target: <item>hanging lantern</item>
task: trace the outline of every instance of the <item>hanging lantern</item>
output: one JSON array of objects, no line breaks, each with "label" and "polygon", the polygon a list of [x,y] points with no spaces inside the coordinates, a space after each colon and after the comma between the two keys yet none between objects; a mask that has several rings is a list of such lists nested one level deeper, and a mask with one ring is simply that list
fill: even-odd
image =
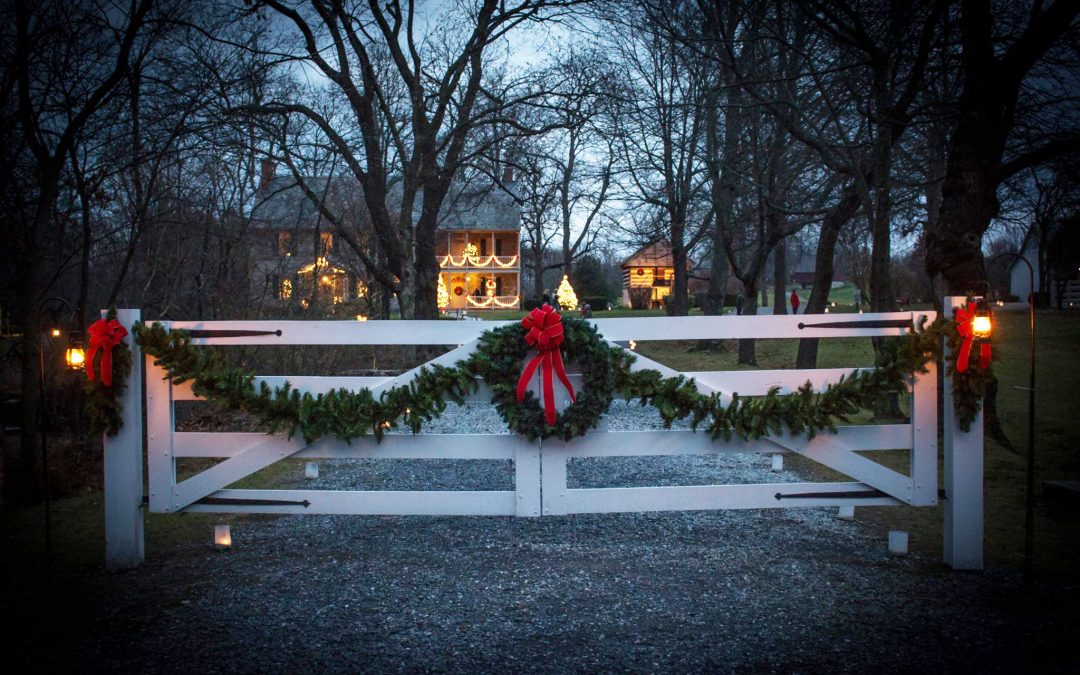
[{"label": "hanging lantern", "polygon": [[993,327],[992,313],[985,299],[981,299],[976,302],[969,301],[966,306],[958,308],[956,312],[957,329],[961,338],[961,345],[957,357],[956,370],[964,373],[968,368],[971,353],[976,343],[979,347],[979,367],[986,368],[990,366],[992,355],[992,351],[990,339]]},{"label": "hanging lantern", "polygon": [[85,348],[80,331],[72,331],[69,335],[69,343],[65,353],[65,362],[68,368],[72,370],[80,370],[84,368],[85,364]]},{"label": "hanging lantern", "polygon": [[989,339],[992,332],[992,320],[993,314],[988,303],[984,300],[979,300],[976,305],[975,313],[972,319],[972,334],[977,339]]}]

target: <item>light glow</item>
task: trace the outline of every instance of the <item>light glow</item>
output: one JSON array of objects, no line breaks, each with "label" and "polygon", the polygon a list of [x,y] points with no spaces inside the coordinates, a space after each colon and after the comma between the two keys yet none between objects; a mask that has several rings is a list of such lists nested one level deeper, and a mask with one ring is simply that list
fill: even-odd
[{"label": "light glow", "polygon": [[214,547],[220,550],[231,548],[232,543],[230,527],[228,524],[220,524],[214,526]]},{"label": "light glow", "polygon": [[68,367],[72,369],[82,369],[85,364],[85,352],[82,347],[72,346],[67,349],[65,353],[65,361]]}]

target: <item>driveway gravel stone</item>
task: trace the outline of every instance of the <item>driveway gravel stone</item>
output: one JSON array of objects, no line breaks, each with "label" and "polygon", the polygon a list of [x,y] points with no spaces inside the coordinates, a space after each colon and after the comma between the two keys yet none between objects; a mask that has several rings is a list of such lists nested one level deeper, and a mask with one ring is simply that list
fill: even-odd
[{"label": "driveway gravel stone", "polygon": [[[150,561],[134,572],[91,575],[84,612],[64,619],[73,635],[70,643],[44,658],[56,671],[156,673],[436,672],[459,673],[546,672],[905,673],[1074,672],[1079,663],[1067,640],[1077,636],[1076,588],[1024,591],[1016,575],[999,570],[955,574],[933,560],[887,555],[884,533],[836,518],[833,509],[586,515],[541,518],[286,516],[234,520],[232,549],[221,553],[201,545],[151,553]],[[321,462],[318,480],[295,479],[294,484],[323,489],[511,489],[513,468],[509,462],[372,460]],[[797,481],[793,472],[772,473],[766,455],[636,459],[576,460],[569,471],[574,486]],[[457,419],[452,428],[485,429],[487,412],[467,407],[441,419]],[[616,405],[610,423],[640,428],[653,424],[638,411]]]}]

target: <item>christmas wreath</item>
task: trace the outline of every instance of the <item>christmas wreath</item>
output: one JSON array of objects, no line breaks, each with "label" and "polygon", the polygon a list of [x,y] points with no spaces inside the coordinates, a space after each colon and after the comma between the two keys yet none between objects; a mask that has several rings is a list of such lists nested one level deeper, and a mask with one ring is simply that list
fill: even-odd
[{"label": "christmas wreath", "polygon": [[[609,346],[590,323],[579,319],[560,316],[549,306],[532,310],[521,325],[512,325],[486,332],[481,336],[477,353],[463,365],[470,372],[483,378],[493,393],[493,402],[510,429],[531,439],[557,437],[568,440],[596,427],[601,417],[610,407],[621,373],[628,369],[632,356],[620,348]],[[582,391],[574,392],[562,369],[562,358],[580,366],[584,387]],[[555,414],[553,381],[557,375],[573,401],[562,413]],[[526,388],[535,370],[542,371],[544,404]],[[518,376],[532,346],[536,346],[539,352]],[[558,355],[561,348],[565,356]]]}]

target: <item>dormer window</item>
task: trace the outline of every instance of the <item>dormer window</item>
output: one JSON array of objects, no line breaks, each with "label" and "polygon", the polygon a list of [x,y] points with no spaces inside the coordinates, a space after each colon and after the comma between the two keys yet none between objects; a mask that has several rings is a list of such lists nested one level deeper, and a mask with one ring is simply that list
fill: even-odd
[{"label": "dormer window", "polygon": [[320,233],[320,251],[319,255],[326,256],[332,252],[333,246],[333,233]]}]

